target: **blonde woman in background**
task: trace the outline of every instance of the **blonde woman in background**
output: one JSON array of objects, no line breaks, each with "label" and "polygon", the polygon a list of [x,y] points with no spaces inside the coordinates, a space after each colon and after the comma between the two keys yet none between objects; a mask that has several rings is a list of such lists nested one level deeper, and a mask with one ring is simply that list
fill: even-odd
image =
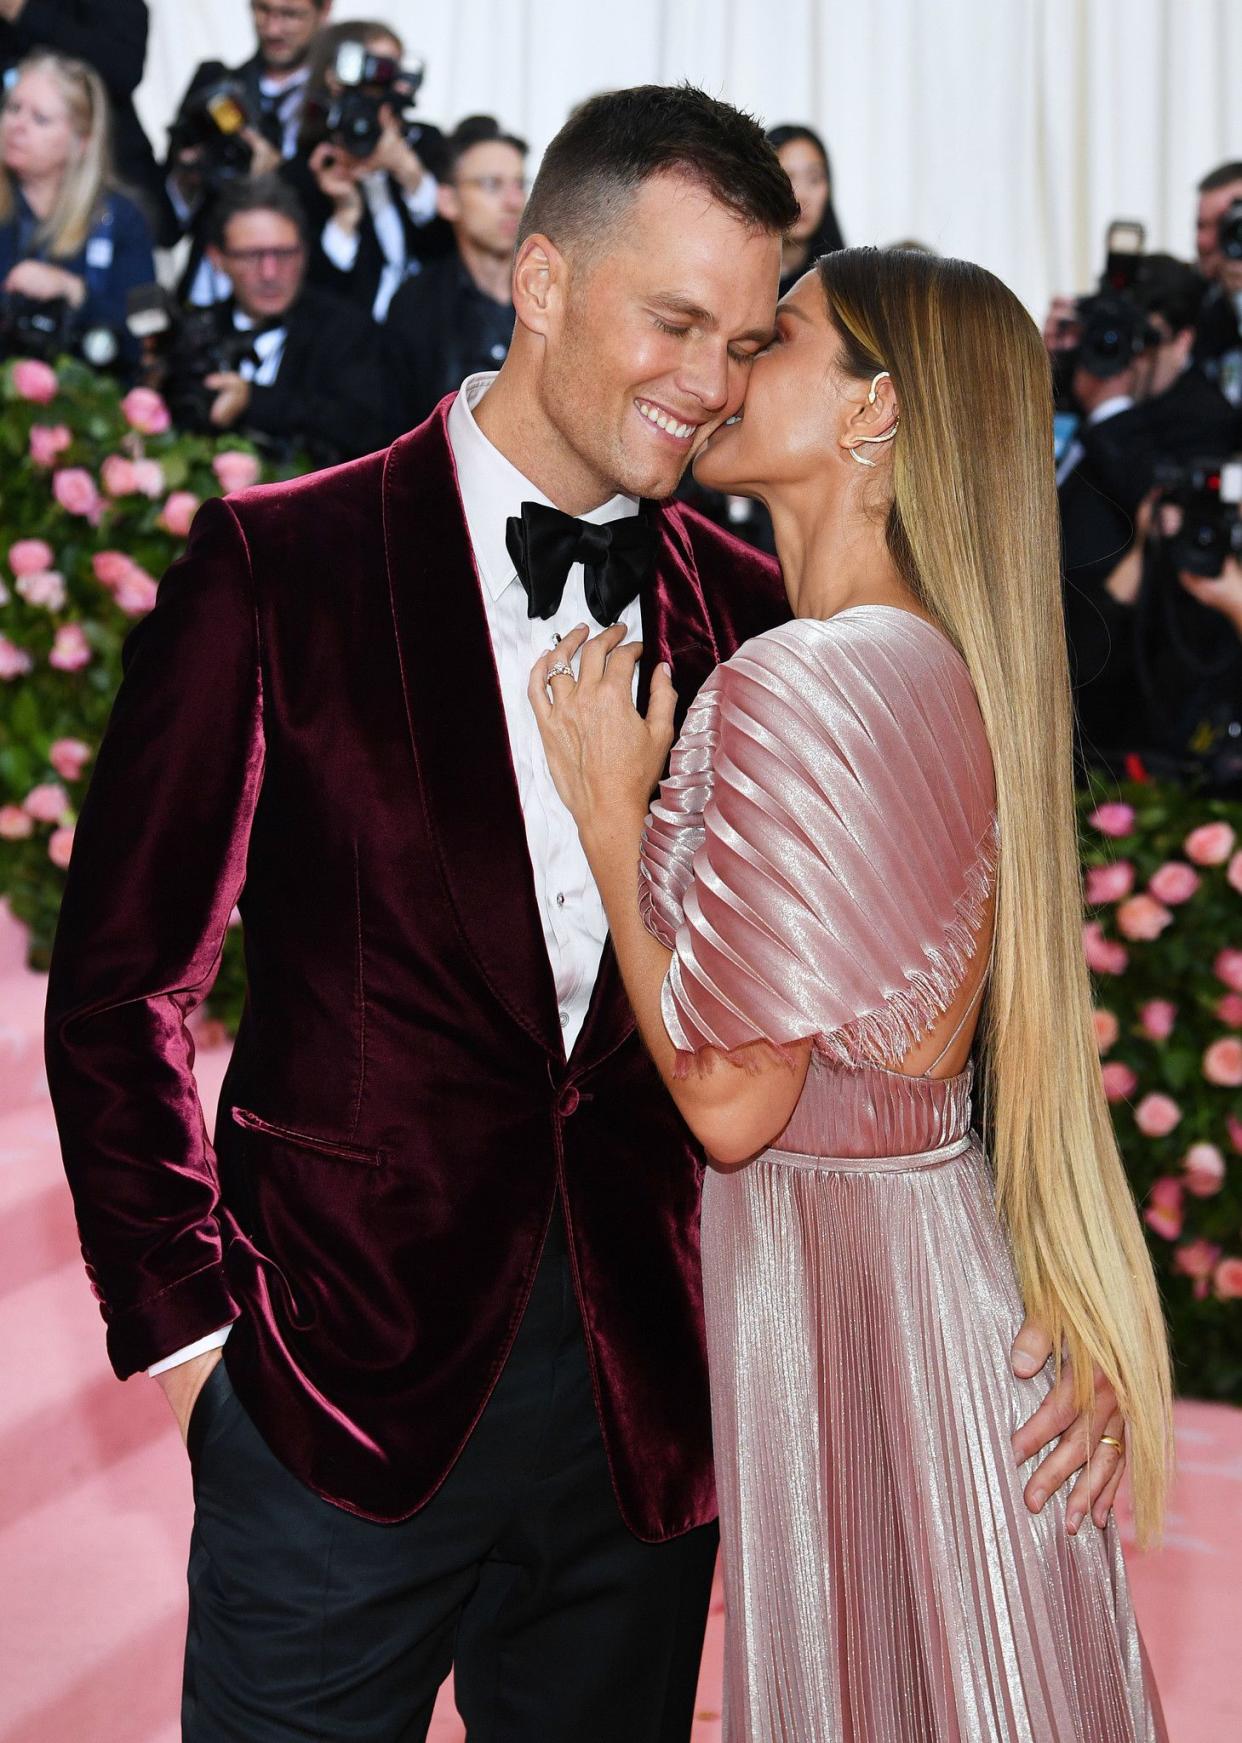
[{"label": "blonde woman in background", "polygon": [[129,290],[155,279],[150,229],[140,208],[111,184],[108,99],[100,77],[84,63],[50,52],[34,52],[20,64],[0,111],[0,284],[11,311],[14,298],[45,308],[65,304],[69,333],[102,326],[122,334]]},{"label": "blonde woman in background", "polygon": [[[754,638],[713,674],[691,707],[654,807],[645,813],[672,739],[673,684],[657,669],[645,718],[630,701],[635,652],[616,630],[571,636],[532,673],[531,696],[558,789],[577,819],[642,1035],[686,1120],[715,1161],[704,1180],[702,1246],[728,1611],[725,1738],[736,1743],[1154,1743],[1166,1736],[1131,1606],[1111,1503],[1128,1464],[1141,1538],[1157,1533],[1170,1457],[1170,1374],[1155,1282],[1102,1094],[1084,963],[1047,362],[1037,330],[1008,289],[980,267],[921,254],[851,249],[822,258],[780,305],[776,338],[754,364],[743,416],[711,435],[695,465],[703,484],[763,500],[772,516],[794,621]],[[1008,1378],[1006,1356],[1025,1310],[1048,1327],[1071,1360],[1084,1407],[1096,1364],[1120,1400],[1083,1484],[1032,1513],[1010,1441],[1042,1381]]]}]

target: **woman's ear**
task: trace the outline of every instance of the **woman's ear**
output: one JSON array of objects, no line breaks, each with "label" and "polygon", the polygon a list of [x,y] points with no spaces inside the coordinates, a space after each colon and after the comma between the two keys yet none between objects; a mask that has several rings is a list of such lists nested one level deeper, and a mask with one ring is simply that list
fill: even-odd
[{"label": "woman's ear", "polygon": [[856,458],[874,463],[875,456],[882,445],[892,440],[900,420],[900,408],[890,374],[882,370],[868,383],[852,381],[847,402],[847,412],[840,445],[856,454]]}]

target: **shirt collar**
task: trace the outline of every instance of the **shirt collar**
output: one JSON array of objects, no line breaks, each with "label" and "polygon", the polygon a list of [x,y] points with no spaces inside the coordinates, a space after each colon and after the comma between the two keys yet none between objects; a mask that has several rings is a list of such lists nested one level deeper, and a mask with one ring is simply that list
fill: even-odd
[{"label": "shirt collar", "polygon": [[1086,421],[1087,427],[1093,427],[1129,409],[1135,403],[1130,395],[1120,394],[1103,401],[1091,412]]},{"label": "shirt collar", "polygon": [[[526,500],[555,507],[484,435],[474,418],[474,409],[496,378],[496,372],[481,372],[465,379],[448,413],[447,430],[467,525],[480,577],[491,599],[496,600],[517,576],[505,539],[507,518],[518,514]],[[576,518],[598,525],[639,513],[639,499],[619,493],[595,509]]]}]

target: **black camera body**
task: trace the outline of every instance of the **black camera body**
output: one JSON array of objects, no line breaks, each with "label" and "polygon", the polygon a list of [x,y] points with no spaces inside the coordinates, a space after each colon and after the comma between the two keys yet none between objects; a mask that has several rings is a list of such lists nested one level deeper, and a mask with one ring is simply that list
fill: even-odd
[{"label": "black camera body", "polygon": [[65,298],[40,300],[9,292],[0,292],[0,356],[17,355],[32,357],[50,363],[65,355],[77,356],[98,370],[106,370],[116,364],[120,351],[119,335],[111,328],[103,325],[80,327],[77,313]]},{"label": "black camera body", "polygon": [[257,362],[252,335],[222,326],[217,307],[184,307],[159,286],[141,287],[130,294],[127,324],[132,335],[150,347],[162,371],[162,393],[176,428],[205,434],[213,429],[209,415],[217,393],[205,385],[207,376],[236,372],[243,362]]},{"label": "black camera body", "polygon": [[1218,245],[1221,255],[1232,261],[1242,261],[1242,198],[1233,201],[1222,215],[1218,225]]},{"label": "black camera body", "polygon": [[252,149],[244,137],[244,130],[252,124],[245,87],[220,63],[211,63],[203,79],[189,91],[170,130],[169,142],[174,161],[185,151],[192,150],[199,154],[193,168],[213,193],[249,175],[253,159]]},{"label": "black camera body", "polygon": [[1076,354],[1076,366],[1103,380],[1124,372],[1145,350],[1160,344],[1160,336],[1144,310],[1123,291],[1108,289],[1077,299],[1076,310],[1079,338]]},{"label": "black camera body", "polygon": [[408,143],[417,148],[423,130],[413,113],[424,75],[422,65],[404,69],[393,59],[368,53],[359,42],[345,42],[339,48],[333,68],[340,91],[324,99],[307,100],[303,132],[314,143],[326,141],[358,160],[369,158],[381,142],[384,108],[392,110]]},{"label": "black camera body", "polygon": [[1206,459],[1182,465],[1169,464],[1158,468],[1155,476],[1161,502],[1174,505],[1182,512],[1179,530],[1167,540],[1167,551],[1174,568],[1208,578],[1218,578],[1227,557],[1242,558],[1242,455],[1221,459]]}]

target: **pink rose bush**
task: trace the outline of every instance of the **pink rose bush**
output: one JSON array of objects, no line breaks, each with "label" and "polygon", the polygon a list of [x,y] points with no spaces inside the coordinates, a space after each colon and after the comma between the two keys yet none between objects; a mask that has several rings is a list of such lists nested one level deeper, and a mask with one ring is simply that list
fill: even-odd
[{"label": "pink rose bush", "polygon": [[0,681],[8,682],[22,677],[32,670],[34,662],[28,651],[14,643],[5,636],[0,633]]},{"label": "pink rose bush", "polygon": [[1173,919],[1171,911],[1153,897],[1145,893],[1139,893],[1121,903],[1116,912],[1116,923],[1123,936],[1132,941],[1150,941],[1158,938]]},{"label": "pink rose bush", "polygon": [[1219,1019],[1230,1027],[1242,1028],[1242,993],[1227,993],[1217,1001],[1216,1012]]},{"label": "pink rose bush", "polygon": [[1117,1018],[1109,1009],[1094,1009],[1093,1020],[1097,1049],[1101,1055],[1106,1054],[1117,1041],[1119,1033],[1119,1026]]},{"label": "pink rose bush", "polygon": [[1213,969],[1217,978],[1232,991],[1242,993],[1242,949],[1227,948],[1220,951],[1214,960]]},{"label": "pink rose bush", "polygon": [[1182,1109],[1171,1097],[1159,1092],[1151,1092],[1142,1098],[1135,1109],[1134,1118],[1139,1131],[1148,1137],[1157,1138],[1169,1135],[1182,1120]]},{"label": "pink rose bush", "polygon": [[17,541],[9,547],[8,558],[9,566],[14,576],[18,578],[52,569],[55,561],[55,555],[51,547],[42,539],[25,539]]},{"label": "pink rose bush", "polygon": [[69,468],[56,471],[53,477],[53,489],[56,500],[68,514],[89,519],[98,514],[101,508],[101,500],[93,478],[89,472],[82,468]]},{"label": "pink rose bush", "polygon": [[1242,1258],[1230,1257],[1221,1261],[1215,1269],[1213,1280],[1216,1297],[1222,1301],[1242,1299]]},{"label": "pink rose bush", "polygon": [[59,572],[48,570],[22,575],[15,583],[15,590],[27,603],[52,612],[58,612],[64,608],[68,596],[64,578]]},{"label": "pink rose bush", "polygon": [[1155,999],[1145,1002],[1139,1009],[1139,1021],[1142,1031],[1151,1040],[1166,1041],[1172,1033],[1176,1021],[1177,1007],[1168,1000]]},{"label": "pink rose bush", "polygon": [[73,435],[66,425],[51,426],[37,424],[32,427],[28,438],[30,458],[35,466],[45,470],[53,468],[61,455],[72,445]]},{"label": "pink rose bush", "polygon": [[62,869],[67,868],[70,860],[74,835],[74,828],[70,826],[63,826],[53,831],[48,842],[48,857],[55,866]]},{"label": "pink rose bush", "polygon": [[1175,1271],[1194,1280],[1194,1296],[1201,1301],[1208,1294],[1209,1284],[1221,1255],[1221,1249],[1219,1245],[1200,1239],[1180,1244],[1174,1253],[1173,1264]]},{"label": "pink rose bush", "polygon": [[1224,864],[1230,858],[1236,838],[1233,828],[1223,822],[1214,822],[1196,828],[1185,838],[1184,849],[1188,858],[1198,865],[1208,867]]},{"label": "pink rose bush", "polygon": [[1128,804],[1117,802],[1102,804],[1090,813],[1087,820],[1094,828],[1104,835],[1115,838],[1125,837],[1132,833],[1136,816],[1135,810]]},{"label": "pink rose bush", "polygon": [[1134,867],[1126,859],[1104,865],[1089,868],[1086,874],[1085,894],[1088,905],[1099,906],[1120,901],[1130,894],[1134,885]]},{"label": "pink rose bush", "polygon": [[1097,921],[1089,921],[1083,927],[1084,953],[1088,967],[1094,972],[1102,974],[1119,975],[1125,972],[1130,958],[1124,946],[1104,938],[1101,924]]},{"label": "pink rose bush", "polygon": [[1105,1096],[1110,1103],[1129,1100],[1138,1084],[1137,1075],[1129,1066],[1120,1061],[1109,1061],[1102,1065],[1101,1072]]},{"label": "pink rose bush", "polygon": [[9,803],[0,807],[0,839],[13,841],[29,838],[34,832],[34,822],[22,806]]},{"label": "pink rose bush", "polygon": [[56,783],[44,783],[30,790],[23,802],[23,810],[36,822],[57,823],[63,818],[69,807],[69,798],[65,789]]},{"label": "pink rose bush", "polygon": [[93,755],[92,747],[81,740],[73,738],[62,738],[53,742],[49,750],[48,757],[50,763],[62,780],[74,782],[80,779],[84,768]]},{"label": "pink rose bush", "polygon": [[1181,861],[1170,861],[1161,866],[1148,881],[1148,892],[1161,903],[1171,906],[1176,906],[1189,901],[1200,887],[1200,877],[1190,866]]},{"label": "pink rose bush", "polygon": [[59,390],[59,381],[55,370],[44,362],[34,359],[23,359],[13,364],[12,377],[14,388],[21,398],[35,404],[48,404],[55,398]]},{"label": "pink rose bush", "polygon": [[242,451],[232,450],[217,455],[212,464],[221,488],[226,495],[247,489],[256,483],[260,475],[260,464],[256,457]]},{"label": "pink rose bush", "polygon": [[70,623],[57,629],[52,649],[48,656],[48,664],[59,670],[73,673],[91,662],[93,652],[80,624]]},{"label": "pink rose bush", "polygon": [[188,537],[194,517],[200,504],[200,499],[190,491],[175,491],[169,495],[160,514],[158,524],[166,531],[175,537],[183,539]]},{"label": "pink rose bush", "polygon": [[1186,1190],[1198,1197],[1211,1197],[1218,1193],[1224,1182],[1226,1170],[1225,1158],[1219,1148],[1211,1143],[1201,1142],[1191,1146],[1183,1160],[1183,1176]]},{"label": "pink rose bush", "polygon": [[1210,1083],[1218,1086],[1235,1088],[1242,1087],[1242,1039],[1234,1036],[1220,1038],[1209,1046],[1203,1055],[1202,1068],[1205,1079]]},{"label": "pink rose bush", "polygon": [[1156,1180],[1148,1196],[1147,1205],[1143,1213],[1143,1220],[1165,1241],[1175,1241],[1181,1235],[1183,1223],[1182,1205],[1183,1189],[1180,1181],[1166,1176]]},{"label": "pink rose bush", "polygon": [[167,406],[161,396],[153,390],[143,387],[136,387],[129,392],[121,403],[121,410],[126,420],[134,430],[145,436],[160,436],[171,430],[171,419]]}]

